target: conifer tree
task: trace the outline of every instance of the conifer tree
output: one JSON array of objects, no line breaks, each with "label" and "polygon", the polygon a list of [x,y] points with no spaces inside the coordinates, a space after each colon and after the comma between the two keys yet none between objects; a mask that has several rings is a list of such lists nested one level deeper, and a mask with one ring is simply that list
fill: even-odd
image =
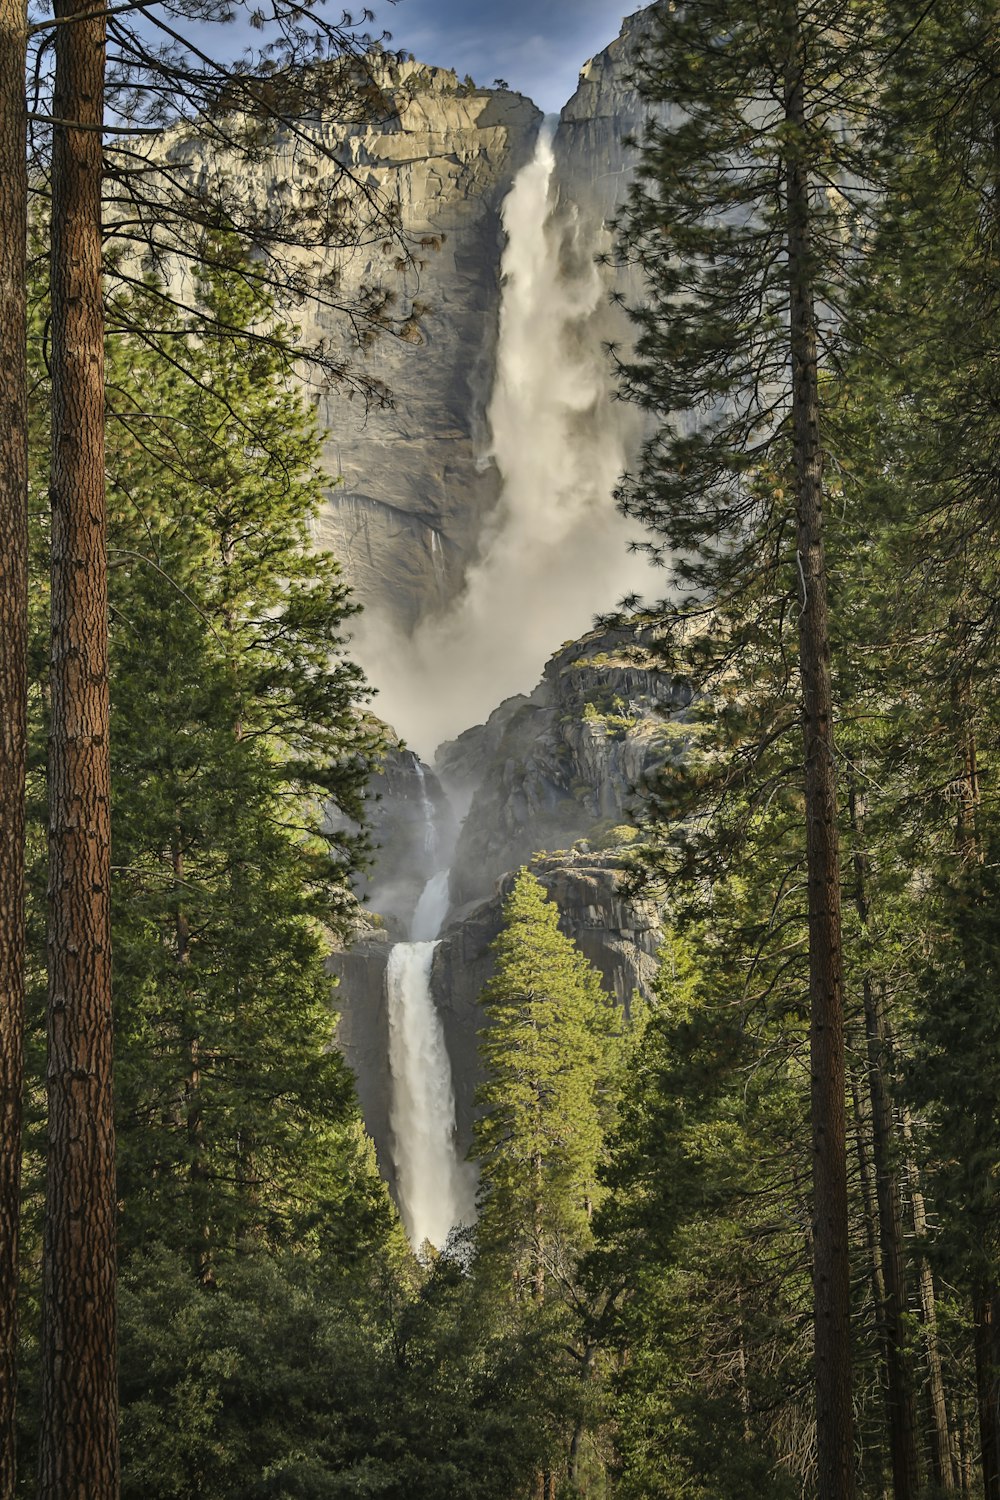
[{"label": "conifer tree", "polygon": [[110,916],[111,884],[106,515],[104,424],[104,337],[101,210],[106,18],[79,0],[56,5],[55,56],[50,278],[52,331],[51,454],[51,724],[48,784],[50,798],[48,1116],[40,1500],[65,1500],[76,1488],[97,1500],[116,1500],[119,1488],[116,1303],[116,1238]]},{"label": "conifer tree", "polygon": [[[358,102],[369,79],[352,64],[356,41],[349,16],[332,26],[298,6],[276,5],[270,19],[277,32],[268,53],[270,79],[256,79],[245,63],[218,66],[177,30],[177,8],[142,5],[119,10],[57,0],[53,15],[36,29],[53,31],[36,53],[35,95],[51,93],[51,113],[33,114],[46,134],[51,126],[52,462],[53,534],[52,591],[52,896],[50,912],[50,1138],[45,1300],[46,1393],[40,1492],[54,1499],[77,1470],[96,1500],[117,1495],[114,1327],[114,1139],[111,1066],[109,771],[108,761],[106,500],[103,451],[104,349],[103,285],[106,46],[111,23],[113,93],[124,119],[164,124],[200,115],[204,128],[245,163],[259,150],[262,122],[290,121],[315,106],[321,119],[330,97]],[[116,150],[119,217],[136,229],[151,257],[178,252],[189,229],[241,232],[257,248],[304,241],[312,224],[315,244],[353,244],[375,223],[391,230],[394,214],[337,162],[332,193],[309,195],[287,219],[243,198],[241,174],[228,175],[222,195],[195,191],[120,142]],[[368,293],[353,302],[354,330],[382,327],[388,294]],[[282,253],[266,264],[288,294],[303,295],[310,284]],[[158,237],[168,204],[180,198],[182,234],[166,247]],[[178,8],[187,19],[231,19],[194,0]],[[349,361],[320,347],[315,353],[329,373],[343,376]],[[318,287],[328,308],[346,311],[323,277]],[[71,1202],[84,1204],[79,1235],[70,1230]],[[43,71],[50,38],[56,67],[50,81]],[[87,1140],[84,1153],[69,1149],[74,1137]],[[333,53],[332,73],[314,66]],[[129,283],[120,253],[114,258],[120,275]],[[135,9],[142,12],[142,26],[130,25]]]},{"label": "conifer tree", "polygon": [[521,1340],[543,1340],[551,1394],[538,1420],[545,1425],[549,1462],[536,1476],[535,1494],[542,1500],[553,1500],[557,1490],[556,1455],[562,1450],[572,1488],[581,1487],[583,1437],[595,1421],[594,1387],[596,1343],[582,1313],[587,1305],[578,1265],[592,1242],[591,1220],[602,1195],[599,1179],[604,1137],[614,1109],[622,1044],[621,1022],[595,971],[558,925],[559,910],[534,875],[522,868],[503,907],[504,927],[493,946],[496,970],[481,999],[490,1023],[481,1035],[480,1056],[486,1077],[476,1096],[482,1113],[476,1124],[473,1153],[480,1166],[479,1219],[475,1233],[477,1279],[500,1304],[512,1300]]},{"label": "conifer tree", "polygon": [[27,11],[23,0],[6,0],[0,8],[0,1500],[12,1500],[14,1489],[14,1438],[17,1332],[17,1308],[25,985],[24,845],[27,687],[27,572],[28,538],[27,501],[26,266],[28,190],[24,82],[27,42]]},{"label": "conifer tree", "polygon": [[810,1487],[808,1373],[800,1329],[809,1294],[808,1157],[802,1142],[801,1064],[782,1036],[794,1022],[794,1000],[782,1016],[786,991],[762,1005],[766,982],[747,990],[744,962],[733,964],[742,896],[734,880],[717,885],[708,922],[666,934],[654,1006],[633,1051],[603,1178],[608,1193],[595,1219],[596,1248],[586,1263],[587,1283],[607,1293],[599,1336],[618,1361],[613,1403],[618,1459],[616,1492],[626,1496],[798,1496]]},{"label": "conifer tree", "polygon": [[[113,812],[119,876],[114,904],[123,1150],[118,1192],[127,1206],[122,1245],[135,1249],[149,1234],[186,1252],[198,1277],[211,1282],[218,1262],[248,1243],[298,1243],[308,1225],[339,1253],[354,1253],[341,1238],[350,1183],[352,1091],[342,1059],[333,1049],[329,982],[324,971],[324,934],[341,924],[350,902],[349,877],[363,851],[361,796],[380,738],[363,707],[364,679],[344,653],[343,627],[353,609],[333,558],[310,549],[309,528],[322,497],[316,428],[290,384],[291,336],[257,337],[274,319],[267,293],[246,269],[205,274],[199,291],[209,314],[246,333],[215,339],[178,322],[176,333],[194,379],[179,374],[173,361],[129,338],[116,349],[109,451],[112,515]],[[371,1234],[359,1199],[353,1231],[360,1248]]]},{"label": "conifer tree", "polygon": [[[637,353],[624,364],[624,393],[650,413],[655,425],[638,474],[623,485],[622,506],[652,531],[651,551],[670,566],[676,595],[663,609],[670,617],[700,621],[698,682],[739,673],[752,682],[762,645],[783,688],[771,696],[776,712],[758,727],[761,750],[781,744],[787,761],[797,716],[807,873],[813,1160],[815,1343],[819,1495],[839,1500],[854,1494],[840,867],[824,518],[828,447],[820,364],[833,342],[851,232],[846,193],[857,163],[850,142],[866,100],[866,13],[837,2],[808,7],[786,0],[740,12],[723,0],[694,0],[680,7],[655,6],[639,72],[644,94],[662,112],[648,127],[637,178],[621,227],[620,248],[645,274],[650,302],[636,309]],[[752,751],[731,761],[736,779],[756,768]]]},{"label": "conifer tree", "polygon": [[[998,524],[995,326],[1000,306],[997,199],[996,15],[990,6],[946,4],[914,21],[901,7],[893,18],[900,43],[886,54],[880,107],[874,126],[881,192],[875,232],[867,247],[863,293],[853,310],[851,359],[845,368],[845,416],[852,426],[863,545],[870,561],[856,588],[891,590],[891,606],[859,622],[857,663],[869,680],[864,717],[883,722],[878,737],[868,736],[869,771],[880,792],[871,798],[875,901],[922,935],[919,953],[894,956],[895,989],[904,997],[897,1029],[923,1040],[907,1071],[910,1091],[921,1102],[907,1156],[932,1150],[929,1182],[943,1183],[935,1156],[944,1147],[940,1119],[956,1122],[948,1096],[935,1101],[932,1090],[945,1076],[931,1038],[942,1036],[954,1017],[952,987],[969,997],[968,1040],[976,1035],[979,993],[992,985],[990,950],[975,927],[970,890],[988,885],[997,810],[995,770],[999,725],[995,709],[1000,539]],[[978,1283],[960,1273],[954,1250],[962,1194],[957,1192],[954,1218],[943,1198],[938,1205],[949,1283],[962,1289],[972,1320],[985,1491],[1000,1494],[1000,1441],[995,1388],[997,1281],[986,1257],[976,1257]],[[919,1274],[933,1418],[930,1431],[932,1468],[942,1488],[954,1486],[947,1400],[936,1346],[932,1267],[922,1257]],[[974,1076],[990,1068],[979,1038],[960,1063]],[[893,868],[899,864],[922,873],[906,892],[893,891]],[[959,1059],[961,1028],[950,1032]]]},{"label": "conifer tree", "polygon": [[589,1239],[590,1219],[599,1191],[597,1171],[602,1147],[602,1095],[607,1089],[614,1022],[612,1004],[603,992],[598,975],[558,927],[558,910],[534,875],[522,869],[504,905],[504,927],[495,944],[496,970],[482,997],[489,1024],[481,1039],[481,1059],[487,1077],[477,1096],[483,1112],[476,1126],[474,1154],[480,1165],[481,1196],[477,1244],[508,1263],[516,1286],[540,1303],[544,1299],[547,1266],[571,1267]]}]

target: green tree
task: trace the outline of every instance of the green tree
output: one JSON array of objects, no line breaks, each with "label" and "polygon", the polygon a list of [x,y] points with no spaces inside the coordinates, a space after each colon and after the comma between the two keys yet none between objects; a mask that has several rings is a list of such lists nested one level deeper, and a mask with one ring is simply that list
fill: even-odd
[{"label": "green tree", "polygon": [[606,997],[596,972],[558,928],[559,911],[535,876],[523,868],[503,906],[504,927],[493,948],[497,968],[481,999],[490,1024],[482,1034],[480,1057],[487,1078],[476,1097],[482,1112],[476,1124],[474,1154],[480,1169],[480,1214],[476,1242],[485,1253],[498,1253],[509,1265],[516,1287],[543,1301],[548,1268],[571,1277],[574,1262],[589,1242],[591,1217],[599,1194],[597,1171],[601,1156],[606,1097],[611,1069],[609,1053],[615,1028],[613,1003]]},{"label": "green tree", "polygon": [[309,527],[322,495],[316,430],[288,383],[292,351],[284,335],[257,336],[274,319],[268,298],[246,273],[205,275],[199,290],[210,315],[245,334],[214,338],[177,325],[189,379],[173,360],[130,339],[119,348],[109,462],[112,501],[114,821],[116,848],[115,929],[120,1047],[121,1193],[126,1205],[123,1243],[135,1245],[150,1231],[169,1244],[182,1234],[199,1274],[210,1280],[215,1258],[251,1235],[299,1238],[304,1225],[324,1225],[327,1234],[365,1237],[346,1209],[353,1148],[343,1134],[354,1108],[347,1071],[331,1044],[330,985],[324,971],[325,933],[340,923],[350,902],[350,876],[362,851],[361,794],[380,739],[362,707],[364,679],[344,654],[343,626],[352,609],[333,558],[310,550]]},{"label": "green tree", "polygon": [[[250,1282],[231,1285],[236,1263],[253,1263],[260,1278],[306,1277],[310,1258],[326,1262],[325,1287],[368,1266],[390,1233],[391,1210],[362,1132],[347,1068],[333,1047],[332,988],[324,967],[329,931],[342,921],[364,839],[355,829],[378,734],[364,707],[365,684],[346,654],[342,628],[352,609],[333,559],[310,549],[309,527],[322,493],[315,428],[288,380],[293,350],[286,337],[260,338],[272,310],[251,273],[235,264],[231,275],[207,276],[200,289],[207,306],[246,330],[244,340],[199,338],[192,324],[174,323],[172,348],[199,377],[189,381],[170,352],[133,336],[113,340],[107,360],[112,403],[107,449],[111,523],[112,814],[116,848],[112,907],[116,997],[119,1246],[129,1286],[121,1346],[128,1361],[150,1340],[170,1349],[150,1253],[170,1261],[172,1283],[187,1272],[185,1327],[198,1328],[209,1315],[196,1301],[224,1287],[234,1317]],[[49,684],[43,672],[33,698],[37,782]],[[124,1383],[124,1431],[139,1443],[133,1402],[142,1402],[141,1380]],[[37,1248],[30,1234],[25,1254],[28,1308],[35,1306]],[[35,936],[45,855],[33,825]],[[44,632],[45,587],[40,577],[34,592],[36,630]],[[32,373],[44,384],[40,317]],[[38,1197],[37,1156],[31,1152],[28,1202]],[[37,1400],[24,1415],[28,1444],[34,1446]],[[123,1470],[130,1484],[139,1460],[133,1446]],[[133,1311],[141,1304],[149,1315],[141,1336]]]},{"label": "green tree", "polygon": [[[573,1491],[587,1493],[592,1459],[585,1440],[601,1423],[601,1386],[597,1345],[590,1326],[591,1311],[579,1273],[579,1262],[592,1243],[591,1219],[602,1194],[598,1173],[605,1134],[614,1110],[623,1045],[621,1019],[595,971],[558,926],[559,910],[534,875],[522,868],[503,906],[504,926],[493,947],[497,967],[481,998],[489,1023],[481,1035],[480,1058],[486,1077],[476,1096],[482,1113],[476,1124],[473,1154],[480,1167],[479,1219],[475,1233],[475,1276],[499,1305],[509,1304],[520,1338],[545,1348],[549,1386],[546,1400],[539,1404],[535,1423],[544,1434],[548,1465],[537,1476],[536,1491],[547,1500],[555,1494],[557,1458],[565,1463]],[[598,1457],[595,1465],[602,1484],[603,1461]]]},{"label": "green tree", "polygon": [[[644,272],[648,301],[636,308],[637,350],[624,363],[624,393],[652,415],[654,426],[637,475],[622,488],[623,508],[648,525],[654,556],[669,565],[676,594],[662,613],[702,622],[700,685],[725,672],[752,684],[765,658],[783,704],[756,742],[763,748],[780,739],[789,769],[795,764],[803,798],[811,1020],[816,1398],[820,1496],[841,1500],[855,1489],[851,1382],[841,881],[825,525],[831,438],[822,370],[837,342],[837,308],[843,297],[851,240],[849,184],[860,166],[852,142],[868,102],[867,70],[873,7],[782,0],[742,9],[722,0],[696,0],[688,5],[653,7],[639,71],[644,95],[658,110],[646,133],[635,187],[621,223],[620,250]],[[739,766],[753,773],[752,749]]]},{"label": "green tree", "polygon": [[761,994],[747,991],[731,960],[730,889],[719,888],[710,926],[667,936],[652,1014],[635,1046],[604,1174],[607,1196],[595,1219],[596,1248],[586,1263],[587,1281],[606,1293],[599,1338],[616,1356],[613,1402],[617,1453],[616,1493],[626,1496],[797,1496],[809,1484],[807,1366],[800,1330],[809,1295],[808,1158],[804,1149],[801,1065],[785,1043],[778,1014],[762,1015]]}]

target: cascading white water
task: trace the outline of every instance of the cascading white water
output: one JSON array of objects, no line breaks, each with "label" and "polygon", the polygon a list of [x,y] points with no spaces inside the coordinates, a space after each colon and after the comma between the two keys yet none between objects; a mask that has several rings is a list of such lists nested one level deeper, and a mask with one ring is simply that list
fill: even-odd
[{"label": "cascading white water", "polygon": [[424,849],[428,862],[428,868],[433,868],[437,851],[436,847],[437,841],[433,804],[427,791],[425,771],[420,759],[415,756],[414,767],[418,781],[421,806],[424,823]]},{"label": "cascading white water", "polygon": [[[475,1216],[475,1169],[458,1158],[455,1143],[455,1101],[450,1063],[442,1022],[431,993],[431,974],[437,940],[449,907],[448,870],[441,870],[426,883],[410,923],[410,942],[395,944],[390,953],[386,974],[391,1085],[390,1124],[393,1133],[398,1203],[408,1238],[417,1250],[427,1241],[441,1249],[455,1225],[473,1223]],[[424,843],[430,852],[435,846],[432,802],[427,795],[422,766],[417,768],[429,833]]]},{"label": "cascading white water", "polygon": [[575,209],[559,204],[553,185],[554,157],[551,128],[544,127],[533,158],[518,174],[502,210],[507,243],[502,262],[503,286],[495,379],[488,415],[492,439],[490,454],[502,477],[502,497],[461,596],[445,615],[424,622],[410,640],[379,640],[374,620],[362,627],[360,638],[392,723],[411,741],[427,748],[483,718],[509,693],[531,691],[548,656],[562,641],[589,628],[595,612],[613,607],[621,596],[642,586],[646,563],[627,552],[632,529],[616,512],[612,498],[641,418],[614,397],[614,381],[604,341],[612,335],[606,283],[593,259],[601,244],[583,229]]}]

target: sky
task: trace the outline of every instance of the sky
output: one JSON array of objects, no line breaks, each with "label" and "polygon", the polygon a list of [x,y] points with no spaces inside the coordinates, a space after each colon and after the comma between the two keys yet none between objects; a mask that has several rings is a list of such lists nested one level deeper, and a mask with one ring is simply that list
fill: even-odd
[{"label": "sky", "polygon": [[526,0],[397,0],[368,0],[376,16],[375,27],[392,32],[392,48],[411,51],[419,61],[453,69],[462,77],[469,73],[478,85],[490,87],[498,77],[528,96],[547,113],[557,113],[575,91],[579,71],[584,62],[607,46],[618,34],[623,17],[638,8],[642,0]]}]

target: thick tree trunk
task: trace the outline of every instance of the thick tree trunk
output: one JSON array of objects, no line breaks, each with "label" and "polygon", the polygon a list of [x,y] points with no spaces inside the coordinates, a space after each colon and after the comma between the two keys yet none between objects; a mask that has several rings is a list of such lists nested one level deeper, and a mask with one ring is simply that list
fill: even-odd
[{"label": "thick tree trunk", "polygon": [[25,103],[27,23],[24,0],[0,0],[0,1500],[12,1500],[15,1483],[15,1440],[18,1263],[23,1075],[24,985],[24,817],[26,748],[27,534],[26,244],[27,222],[26,111]]},{"label": "thick tree trunk", "polygon": [[115,1500],[119,1487],[116,1345],[115,1193],[110,932],[110,811],[101,200],[105,22],[87,0],[56,0],[56,66],[53,112],[59,122],[53,133],[51,290],[52,302],[52,723],[49,764],[50,874],[49,947],[49,1143],[45,1231],[39,1500]]},{"label": "thick tree trunk", "polygon": [[[828,610],[823,534],[823,475],[810,220],[810,188],[805,167],[792,148],[786,170],[791,376],[797,519],[797,563],[800,588],[799,647],[803,708],[810,979],[810,1040],[814,1239],[813,1263],[818,1500],[850,1500],[856,1492],[850,1357],[850,1298],[840,871]],[[791,9],[791,58],[785,82],[785,118],[798,134],[805,127],[803,46],[794,5]]]}]

